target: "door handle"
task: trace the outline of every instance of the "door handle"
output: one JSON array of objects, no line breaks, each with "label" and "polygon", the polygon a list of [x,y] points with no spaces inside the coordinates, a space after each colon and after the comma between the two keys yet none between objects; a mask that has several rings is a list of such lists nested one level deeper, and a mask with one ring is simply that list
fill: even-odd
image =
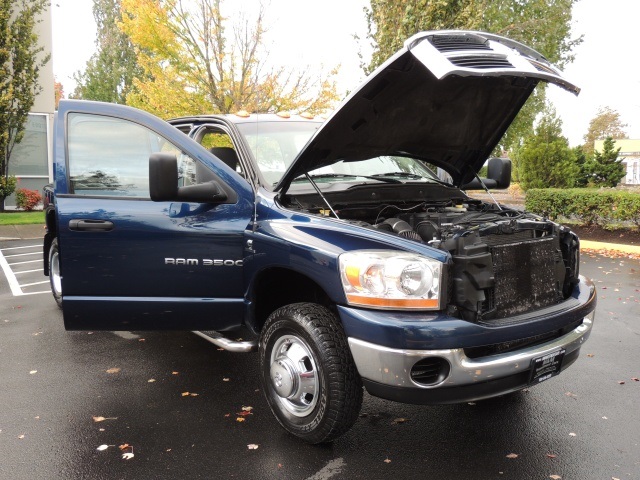
[{"label": "door handle", "polygon": [[82,219],[72,219],[69,223],[69,229],[75,231],[91,231],[95,232],[102,231],[111,231],[114,227],[113,222],[109,221],[102,220]]}]

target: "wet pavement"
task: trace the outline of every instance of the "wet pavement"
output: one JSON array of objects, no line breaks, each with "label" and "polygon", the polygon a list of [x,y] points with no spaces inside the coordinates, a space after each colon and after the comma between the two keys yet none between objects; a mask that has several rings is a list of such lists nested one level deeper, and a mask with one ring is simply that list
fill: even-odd
[{"label": "wet pavement", "polygon": [[[59,309],[46,291],[47,285],[20,287],[37,279],[20,279],[35,272],[13,275],[22,294],[16,296],[4,273],[0,278],[0,479],[199,479],[220,478],[351,479],[421,478],[448,479],[640,479],[640,382],[632,379],[640,377],[640,261],[582,254],[582,273],[592,278],[598,287],[599,303],[594,330],[576,363],[561,375],[525,392],[474,404],[439,406],[402,405],[365,395],[361,417],[351,431],[329,446],[309,446],[286,434],[273,418],[259,388],[257,354],[236,354],[222,351],[189,332],[65,332]],[[33,240],[0,241],[0,251],[5,257],[18,251],[28,252]],[[10,265],[28,256],[5,259],[11,271],[23,268]],[[123,453],[134,453],[133,459],[123,459]]]}]

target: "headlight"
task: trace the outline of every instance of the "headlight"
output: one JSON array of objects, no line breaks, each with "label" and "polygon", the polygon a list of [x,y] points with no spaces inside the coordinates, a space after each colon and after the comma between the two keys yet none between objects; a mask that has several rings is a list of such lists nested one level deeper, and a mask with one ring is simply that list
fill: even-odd
[{"label": "headlight", "polygon": [[417,254],[395,251],[352,251],[339,256],[339,265],[342,284],[349,304],[391,309],[418,309],[438,310],[444,308],[441,304],[441,287],[443,272],[442,263]]}]

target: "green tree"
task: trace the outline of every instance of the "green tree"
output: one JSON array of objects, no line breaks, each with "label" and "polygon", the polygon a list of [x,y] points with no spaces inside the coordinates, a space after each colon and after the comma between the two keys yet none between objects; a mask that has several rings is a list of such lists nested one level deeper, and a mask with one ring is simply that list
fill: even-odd
[{"label": "green tree", "polygon": [[620,148],[615,149],[615,142],[612,137],[608,137],[604,140],[602,152],[595,151],[593,157],[586,164],[585,169],[588,174],[588,184],[594,186],[615,187],[626,173],[625,165],[623,165],[619,156]]},{"label": "green tree", "polygon": [[568,140],[562,136],[562,123],[553,110],[547,109],[544,113],[537,126],[533,135],[525,139],[522,147],[516,150],[515,156],[518,167],[521,185],[525,190],[533,188],[569,188],[574,186],[580,174],[580,168],[576,162],[574,151],[569,147]]},{"label": "green tree", "polygon": [[585,142],[584,147],[585,151],[588,155],[592,155],[594,151],[594,145],[596,140],[602,140],[608,137],[615,139],[628,138],[625,129],[628,125],[622,122],[620,116],[619,112],[608,107],[600,107],[595,117],[589,122],[589,126],[587,132],[583,138]]},{"label": "green tree", "polygon": [[220,11],[222,0],[200,0],[188,2],[180,0],[122,0],[123,13],[120,27],[131,39],[137,49],[139,63],[144,70],[144,76],[134,79],[134,89],[127,97],[127,104],[144,109],[164,118],[181,115],[207,113],[227,113],[242,110],[257,112],[270,112],[288,110],[318,113],[330,107],[337,97],[333,71],[325,78],[315,78],[307,74],[282,67],[269,68],[265,62],[267,55],[264,48],[264,11],[261,6],[254,22],[241,15],[232,26]]},{"label": "green tree", "polygon": [[78,71],[73,75],[77,85],[71,97],[74,98],[125,104],[127,95],[131,90],[133,79],[142,75],[142,70],[138,65],[135,49],[129,37],[118,28],[118,23],[122,21],[120,0],[94,0],[93,7],[93,13],[97,27],[96,51],[87,62],[84,71]]},{"label": "green tree", "polygon": [[[368,74],[403,45],[404,40],[421,30],[457,29],[481,30],[506,36],[530,46],[540,52],[550,61],[562,67],[573,60],[572,49],[583,40],[570,37],[571,11],[576,0],[444,0],[437,1],[426,0],[371,0],[370,8],[365,10],[368,26],[367,36],[374,48],[371,62],[363,67]],[[531,135],[535,118],[545,107],[545,84],[541,83],[521,111],[499,144],[496,154],[513,149],[522,144],[524,138]]]},{"label": "green tree", "polygon": [[4,199],[15,190],[15,179],[8,175],[10,159],[14,146],[22,141],[27,116],[34,103],[36,95],[43,89],[38,82],[40,69],[49,61],[51,55],[41,55],[44,49],[39,44],[35,27],[41,20],[40,16],[48,6],[48,0],[0,0],[0,211],[4,211]]}]

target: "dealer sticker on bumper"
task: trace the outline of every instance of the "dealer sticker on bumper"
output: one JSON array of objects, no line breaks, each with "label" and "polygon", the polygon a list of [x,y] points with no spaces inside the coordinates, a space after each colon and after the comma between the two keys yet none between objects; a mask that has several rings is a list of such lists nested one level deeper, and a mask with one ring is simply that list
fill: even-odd
[{"label": "dealer sticker on bumper", "polygon": [[531,363],[531,372],[530,383],[540,383],[560,373],[563,358],[565,353],[564,348],[533,359]]}]

